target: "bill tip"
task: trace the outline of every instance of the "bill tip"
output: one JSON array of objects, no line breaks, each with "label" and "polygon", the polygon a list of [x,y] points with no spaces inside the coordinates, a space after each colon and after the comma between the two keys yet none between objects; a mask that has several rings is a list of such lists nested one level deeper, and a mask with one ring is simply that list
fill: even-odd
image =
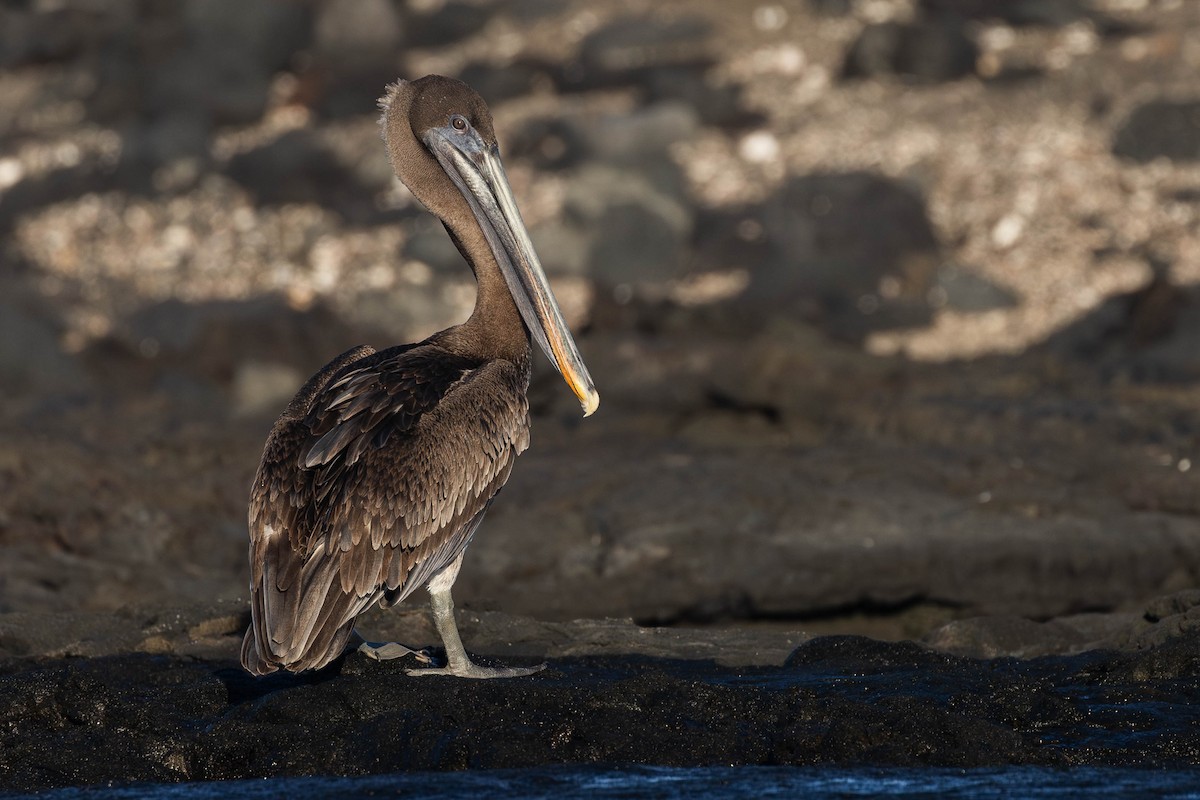
[{"label": "bill tip", "polygon": [[592,415],[597,409],[599,404],[599,394],[593,389],[584,396],[581,400],[581,405],[583,409],[583,415],[585,418]]}]

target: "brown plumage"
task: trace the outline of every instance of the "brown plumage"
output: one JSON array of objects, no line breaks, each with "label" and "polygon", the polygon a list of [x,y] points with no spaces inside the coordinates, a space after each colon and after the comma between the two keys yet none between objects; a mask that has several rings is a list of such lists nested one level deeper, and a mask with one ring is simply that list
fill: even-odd
[{"label": "brown plumage", "polygon": [[346,650],[357,616],[377,602],[394,605],[422,586],[429,586],[449,663],[444,670],[416,670],[474,677],[499,677],[531,671],[477,668],[463,652],[454,623],[449,591],[465,551],[495,493],[506,483],[517,455],[528,446],[529,419],[526,395],[530,374],[532,333],[590,413],[598,398],[533,253],[499,163],[491,117],[481,98],[462,83],[438,76],[393,85],[382,102],[384,135],[396,173],[445,226],[476,275],[479,288],[475,310],[466,322],[435,334],[422,342],[378,351],[363,345],[335,358],[304,385],[272,428],[253,487],[249,511],[252,623],[242,646],[242,665],[253,674],[321,668]]}]

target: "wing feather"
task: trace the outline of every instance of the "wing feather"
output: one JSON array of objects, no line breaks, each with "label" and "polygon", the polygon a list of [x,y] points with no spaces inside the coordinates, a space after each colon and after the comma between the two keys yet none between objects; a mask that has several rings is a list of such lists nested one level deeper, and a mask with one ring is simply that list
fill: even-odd
[{"label": "wing feather", "polygon": [[281,667],[295,671],[321,667],[341,653],[358,615],[382,598],[387,606],[400,601],[457,558],[470,541],[491,500],[509,476],[515,457],[528,446],[528,358],[520,362],[471,360],[429,343],[375,353],[363,347],[342,355],[310,380],[273,428],[256,478],[250,507],[252,624],[243,648],[243,665],[260,675]]}]

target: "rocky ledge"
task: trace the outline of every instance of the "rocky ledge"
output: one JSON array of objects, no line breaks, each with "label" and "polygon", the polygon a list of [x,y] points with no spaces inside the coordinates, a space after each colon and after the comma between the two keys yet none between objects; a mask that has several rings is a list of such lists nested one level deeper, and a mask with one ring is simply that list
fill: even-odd
[{"label": "rocky ledge", "polygon": [[[0,665],[0,791],[105,783],[197,781],[292,775],[360,775],[418,770],[486,769],[554,764],[763,765],[846,764],[976,766],[1008,764],[1159,766],[1200,765],[1200,733],[1193,714],[1200,697],[1200,633],[1190,628],[1186,612],[1159,620],[1159,644],[1141,649],[1088,651],[1030,659],[962,657],[911,642],[885,642],[854,636],[790,637],[766,628],[697,630],[642,629],[621,621],[554,623],[464,613],[464,631],[481,650],[512,664],[547,655],[548,668],[529,678],[476,682],[408,676],[403,662],[373,662],[355,653],[317,674],[251,679],[233,661],[237,615],[189,619],[185,613],[154,620],[112,619],[106,635],[75,650],[102,652],[101,639],[120,652],[108,655],[7,657]],[[10,652],[18,636],[32,652],[45,652],[45,629],[67,630],[69,619],[6,615],[3,641]],[[400,628],[421,636],[421,615],[399,615]]]}]

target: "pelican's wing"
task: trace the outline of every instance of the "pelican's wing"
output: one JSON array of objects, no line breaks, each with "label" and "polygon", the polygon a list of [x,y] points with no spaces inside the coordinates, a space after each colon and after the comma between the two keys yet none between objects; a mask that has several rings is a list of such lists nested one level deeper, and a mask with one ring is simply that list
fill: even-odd
[{"label": "pelican's wing", "polygon": [[283,666],[295,671],[320,667],[341,653],[356,616],[385,594],[396,603],[460,554],[491,499],[508,478],[514,458],[528,445],[527,365],[467,359],[427,344],[363,358],[334,371],[300,418],[276,424],[256,479],[250,509],[253,624],[243,648],[243,664],[258,674]]}]

